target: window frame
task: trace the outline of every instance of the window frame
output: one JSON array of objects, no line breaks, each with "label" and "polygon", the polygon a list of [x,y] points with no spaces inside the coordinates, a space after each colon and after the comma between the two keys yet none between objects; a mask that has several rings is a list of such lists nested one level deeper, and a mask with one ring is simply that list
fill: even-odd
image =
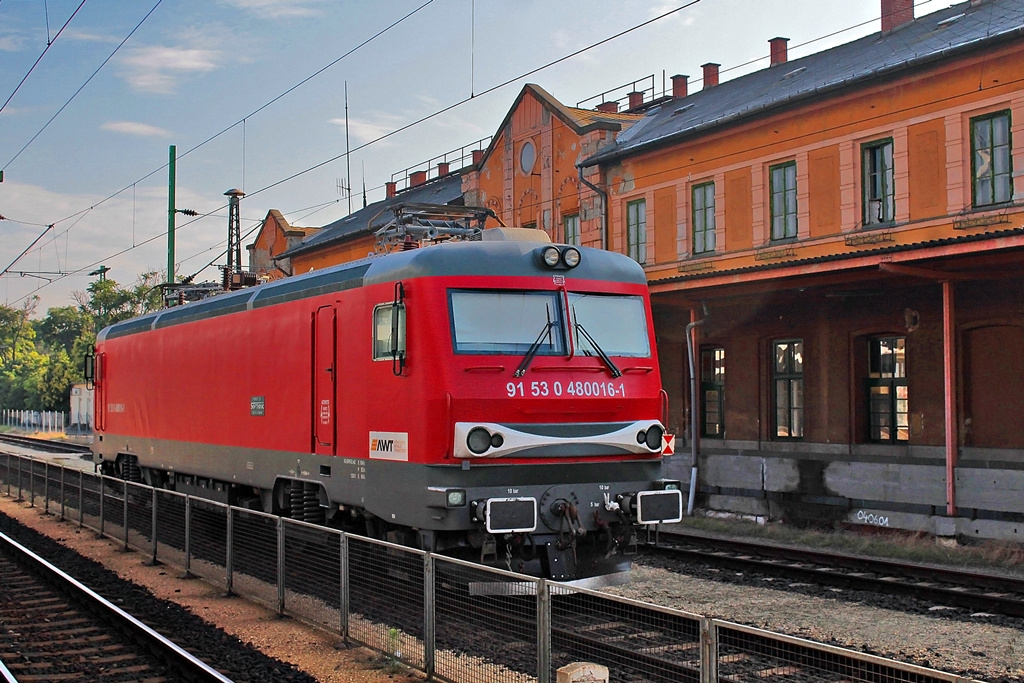
[{"label": "window frame", "polygon": [[[862,224],[865,228],[889,225],[895,221],[894,145],[893,137],[869,141],[861,145],[861,186]],[[883,150],[881,157],[883,165],[888,161],[888,167],[884,167],[881,172],[882,194],[881,200],[869,195],[874,191],[874,183],[870,181],[871,177],[879,174],[869,169],[868,160],[868,153]],[[880,206],[883,210],[883,215],[876,220],[869,220],[870,214],[870,205],[871,201],[880,201]],[[886,161],[884,151],[887,147],[889,151]]]},{"label": "window frame", "polygon": [[[700,434],[702,438],[724,439],[725,430],[724,413],[725,371],[725,348],[720,346],[708,346],[700,349],[701,369],[700,379],[701,387]],[[709,416],[708,407],[713,403],[709,398],[709,392],[715,392],[714,401],[715,411],[718,419],[714,423],[717,431],[709,430]],[[707,372],[710,363],[711,372]]]},{"label": "window frame", "polygon": [[[772,384],[771,392],[772,400],[772,440],[783,441],[798,441],[804,438],[806,423],[806,408],[804,374],[803,368],[806,362],[804,342],[802,338],[775,339],[771,342]],[[785,424],[780,422],[779,382],[786,382],[786,406],[781,409],[787,411]],[[779,371],[779,346],[788,344],[786,371]],[[800,370],[795,369],[795,355],[794,350],[796,344],[800,344]],[[798,395],[794,390],[794,386],[799,386],[798,401],[793,399]],[[779,433],[783,426],[787,431],[786,436]],[[798,426],[798,434],[793,433]],[[799,420],[793,419],[799,416]]]},{"label": "window frame", "polygon": [[[372,329],[371,352],[373,361],[393,361],[404,356],[407,352],[407,329],[406,308],[404,304],[393,302],[386,302],[374,306],[372,314]],[[386,340],[378,336],[379,329],[378,313],[382,311],[388,311],[387,325],[391,333],[398,332],[398,341],[397,346],[393,345],[390,334]],[[399,313],[397,326],[392,322],[393,312],[397,309]],[[381,342],[387,342],[387,350],[378,352]]]},{"label": "window frame", "polygon": [[[580,214],[578,213],[569,214],[562,216],[563,230],[563,239],[565,244],[576,246],[581,246]],[[569,226],[570,222],[574,222],[574,230],[570,233]]]},{"label": "window frame", "polygon": [[[866,378],[867,418],[868,441],[873,443],[900,444],[908,444],[910,440],[909,412],[909,392],[907,378],[907,337],[900,335],[884,335],[868,338],[868,365]],[[883,342],[891,342],[894,360],[892,372],[885,372],[881,365],[881,350]],[[884,401],[888,404],[884,413],[876,409],[875,396],[888,396]],[[897,360],[896,348],[902,348],[902,362]],[[884,415],[888,424],[883,424],[877,419]],[[888,436],[883,437],[882,432],[886,429],[890,430]],[[873,390],[883,388],[888,391],[877,393]],[[899,410],[902,401],[904,410]],[[899,389],[903,388],[902,397]]]},{"label": "window frame", "polygon": [[[1010,109],[1005,109],[969,118],[970,147],[971,203],[972,208],[979,208],[996,207],[1011,203],[1014,199],[1013,170],[1012,117]],[[1007,138],[1005,145],[996,145],[994,138],[994,128],[990,125],[990,138],[991,142],[988,148],[990,155],[989,166],[993,171],[986,176],[990,182],[990,190],[991,200],[982,204],[978,197],[979,189],[979,182],[977,157],[979,151],[976,140],[976,123],[990,122],[1002,117],[1006,118]],[[1005,146],[1006,152],[1006,171],[1001,173],[995,172],[995,150]],[[1008,198],[1001,201],[996,201],[996,179],[1004,179],[1008,184]]]},{"label": "window frame", "polygon": [[[626,206],[625,226],[626,230],[626,254],[642,266],[646,264],[647,251],[646,218],[646,197],[627,201]],[[637,210],[635,216],[633,210]]]},{"label": "window frame", "polygon": [[[769,233],[771,242],[782,242],[796,240],[799,234],[799,218],[797,174],[797,164],[795,159],[769,166]],[[787,204],[786,200],[792,193],[793,201],[793,209],[791,213],[787,208],[781,215],[783,223],[783,234],[776,235],[776,222],[775,199],[777,193],[783,197],[783,206]],[[781,192],[776,192],[776,183],[775,174],[776,170],[782,172],[783,187]],[[790,188],[786,182],[786,170],[792,169],[793,182]],[[792,217],[792,224],[790,227],[788,218]]]},{"label": "window frame", "polygon": [[[716,219],[715,182],[712,180],[695,184],[691,188],[691,224],[692,254],[703,254],[716,253]],[[701,205],[698,209],[698,193],[700,194]],[[710,196],[710,205],[706,202]],[[697,221],[700,215],[701,220]],[[706,191],[710,190],[710,194]]]}]

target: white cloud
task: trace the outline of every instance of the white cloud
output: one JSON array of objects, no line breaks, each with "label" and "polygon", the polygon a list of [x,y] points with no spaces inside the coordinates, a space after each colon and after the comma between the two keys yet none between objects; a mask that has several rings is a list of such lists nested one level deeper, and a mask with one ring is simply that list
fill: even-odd
[{"label": "white cloud", "polygon": [[20,36],[12,35],[0,35],[0,51],[12,52],[16,52],[20,50],[24,42]]},{"label": "white cloud", "polygon": [[310,6],[320,4],[320,0],[224,0],[225,3],[238,9],[252,13],[262,18],[271,19],[298,18],[316,16],[321,14],[320,10]]},{"label": "white cloud", "polygon": [[168,137],[172,134],[165,129],[147,124],[129,121],[110,121],[101,125],[101,129],[114,132],[137,136],[148,137]]},{"label": "white cloud", "polygon": [[110,35],[91,33],[69,29],[62,34],[62,38],[84,42],[105,43],[116,44],[120,42],[120,38]]},{"label": "white cloud", "polygon": [[224,66],[224,53],[218,49],[194,47],[150,46],[132,49],[122,58],[121,63],[125,70],[124,77],[132,87],[140,90],[167,94],[175,92],[179,78],[193,73],[206,73]]},{"label": "white cloud", "polygon": [[[372,120],[350,117],[348,122],[349,130],[354,146],[364,144],[378,139],[387,134],[408,123],[408,120],[392,114],[378,112],[373,114]],[[344,118],[332,118],[328,122],[339,127],[344,130],[346,122]],[[376,144],[386,144],[385,140]]]}]

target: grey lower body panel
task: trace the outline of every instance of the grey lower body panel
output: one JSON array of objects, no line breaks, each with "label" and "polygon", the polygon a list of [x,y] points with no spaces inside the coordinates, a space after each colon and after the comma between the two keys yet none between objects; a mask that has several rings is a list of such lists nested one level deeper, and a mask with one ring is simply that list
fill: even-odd
[{"label": "grey lower body panel", "polygon": [[[192,443],[107,435],[93,446],[96,460],[112,461],[120,454],[133,454],[142,468],[205,477],[239,486],[268,491],[283,479],[312,483],[321,487],[331,505],[359,508],[391,524],[425,530],[446,531],[475,529],[482,526],[473,520],[469,502],[493,498],[532,497],[538,501],[538,532],[560,533],[565,521],[550,511],[559,502],[574,507],[579,526],[590,531],[620,518],[606,506],[620,495],[651,489],[655,481],[663,476],[661,459],[583,463],[525,464],[474,463],[467,468],[457,460],[451,465],[424,465],[415,463]],[[447,507],[446,490],[465,490],[465,505]]]}]

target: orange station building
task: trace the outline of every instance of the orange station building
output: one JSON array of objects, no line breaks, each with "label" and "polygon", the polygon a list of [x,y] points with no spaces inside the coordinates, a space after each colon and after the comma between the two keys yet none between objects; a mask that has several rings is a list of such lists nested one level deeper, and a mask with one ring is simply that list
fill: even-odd
[{"label": "orange station building", "polygon": [[[785,38],[772,39],[770,67],[720,84],[717,64],[704,64],[703,90],[664,103],[580,165],[586,178],[606,199],[607,242],[647,266],[666,385],[676,407],[669,427],[687,435],[695,421],[699,447],[678,458],[681,479],[696,473],[695,483],[709,507],[777,518],[826,519],[951,534],[1020,538],[1024,531],[1024,183],[1024,5],[1017,0],[973,0],[915,19],[912,0],[882,0],[882,32],[790,62]],[[697,402],[690,403],[687,338],[692,334]]]},{"label": "orange station building", "polygon": [[471,166],[433,178],[410,177],[410,187],[330,225],[280,254],[295,273],[365,256],[372,248],[370,219],[390,202],[429,201],[490,207],[505,224],[542,229],[555,240],[624,252],[644,265],[650,282],[664,385],[670,396],[669,430],[680,436],[671,466],[703,507],[776,519],[813,519],[986,538],[1024,538],[1024,177],[1024,5],[1018,0],[972,0],[915,19],[912,0],[881,0],[882,31],[820,53],[789,61],[786,37],[770,39],[770,67],[720,83],[717,63],[703,64],[702,90],[690,93],[688,76],[673,76],[671,94],[630,92],[625,107],[605,101],[596,110],[564,106],[537,85],[525,85],[486,149],[474,151]]}]

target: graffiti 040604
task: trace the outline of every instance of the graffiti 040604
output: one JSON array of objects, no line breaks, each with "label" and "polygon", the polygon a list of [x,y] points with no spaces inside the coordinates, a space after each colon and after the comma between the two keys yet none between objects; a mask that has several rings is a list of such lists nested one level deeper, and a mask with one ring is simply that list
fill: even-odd
[{"label": "graffiti 040604", "polygon": [[887,516],[883,516],[861,510],[859,510],[856,515],[856,521],[872,525],[887,527],[889,526],[889,519]]}]

